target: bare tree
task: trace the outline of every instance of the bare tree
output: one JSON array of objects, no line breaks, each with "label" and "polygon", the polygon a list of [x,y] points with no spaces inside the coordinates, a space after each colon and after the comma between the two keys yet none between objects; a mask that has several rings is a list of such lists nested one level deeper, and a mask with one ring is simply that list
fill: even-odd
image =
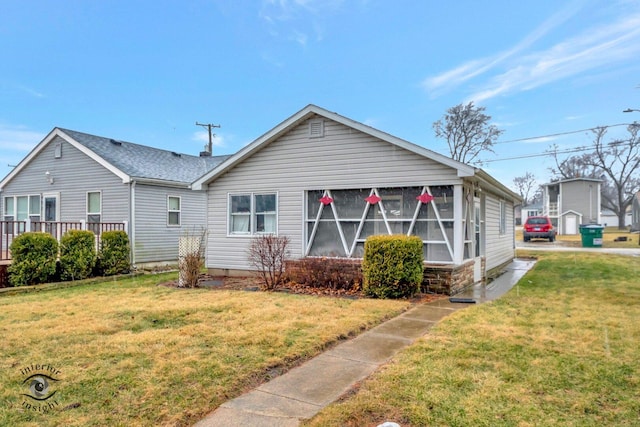
[{"label": "bare tree", "polygon": [[535,194],[536,189],[538,186],[534,174],[530,172],[526,172],[525,175],[518,177],[514,177],[513,182],[514,186],[522,198],[525,206],[529,204],[533,201]]},{"label": "bare tree", "polygon": [[626,211],[632,202],[634,196],[640,189],[640,124],[634,123],[627,127],[629,139],[616,140],[605,142],[607,127],[595,128],[593,145],[590,152],[570,157],[562,162],[558,161],[557,150],[553,152],[557,168],[554,172],[559,176],[563,178],[588,177],[599,178],[603,180],[601,195],[603,207],[612,210],[618,217],[618,229],[624,229]]},{"label": "bare tree", "polygon": [[481,163],[478,157],[484,151],[494,152],[492,147],[497,139],[504,131],[490,124],[491,116],[484,114],[485,107],[475,107],[472,101],[465,105],[461,104],[449,108],[443,118],[433,123],[433,127],[436,137],[446,139],[453,159],[464,163],[475,164]]},{"label": "bare tree", "polygon": [[257,270],[262,279],[263,283],[261,289],[267,291],[273,290],[282,283],[284,276],[284,272],[285,262],[289,252],[288,249],[289,239],[285,236],[277,236],[270,234],[256,236],[252,241],[248,253],[248,257],[250,262]]},{"label": "bare tree", "polygon": [[[602,174],[599,168],[595,168],[586,162],[586,159],[584,155],[571,156],[562,160],[559,157],[559,147],[554,144],[548,152],[554,157],[555,167],[549,168],[554,180],[559,180],[577,178],[599,178]],[[585,151],[589,149],[588,147],[584,147]]]}]

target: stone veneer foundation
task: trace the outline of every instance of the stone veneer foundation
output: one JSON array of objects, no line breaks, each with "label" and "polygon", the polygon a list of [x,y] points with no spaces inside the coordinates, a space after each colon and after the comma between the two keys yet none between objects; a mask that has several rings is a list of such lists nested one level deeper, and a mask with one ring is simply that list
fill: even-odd
[{"label": "stone veneer foundation", "polygon": [[[422,292],[452,295],[459,293],[466,288],[474,284],[474,261],[472,260],[458,266],[443,264],[437,264],[425,263],[424,268],[424,274],[421,288]],[[353,280],[362,281],[361,263],[361,259],[351,259],[329,258],[327,262],[340,264],[342,277],[346,276],[353,275]],[[295,277],[302,264],[301,260],[287,260],[285,266],[285,270],[290,277]],[[482,271],[485,271],[485,258],[482,258]]]}]

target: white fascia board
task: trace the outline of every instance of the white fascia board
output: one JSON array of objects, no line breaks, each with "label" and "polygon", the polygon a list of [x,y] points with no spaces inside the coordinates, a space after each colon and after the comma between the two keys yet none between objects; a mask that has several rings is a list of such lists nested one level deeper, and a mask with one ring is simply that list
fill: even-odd
[{"label": "white fascia board", "polygon": [[56,137],[60,137],[85,154],[122,179],[124,184],[130,182],[130,177],[126,174],[113,166],[95,153],[76,141],[57,127],[56,127],[11,171],[0,183],[0,190],[17,175]]},{"label": "white fascia board", "polygon": [[57,136],[58,136],[58,129],[54,128],[41,142],[36,145],[26,157],[22,159],[18,165],[0,182],[0,192],[4,187],[4,186],[14,178],[25,167],[30,163],[32,159],[36,157],[47,145],[47,144]]},{"label": "white fascia board", "polygon": [[211,171],[192,183],[191,188],[194,190],[200,190],[221,175],[234,166],[250,156],[276,138],[295,124],[311,114],[309,111],[310,105],[301,110],[249,144],[223,162]]},{"label": "white fascia board", "polygon": [[459,177],[466,177],[473,176],[475,172],[475,168],[433,151],[374,128],[335,113],[330,112],[319,107],[312,105],[307,107],[315,113],[365,133],[419,155],[425,157],[452,168],[456,170]]},{"label": "white fascia board", "polygon": [[83,153],[120,178],[121,178],[123,183],[127,183],[131,182],[131,177],[116,167],[94,152],[78,142],[68,135],[56,127],[57,134],[77,149]]},{"label": "white fascia board", "polygon": [[170,181],[159,179],[148,178],[136,177],[129,177],[130,181],[138,184],[149,185],[153,185],[165,187],[178,188],[189,189],[190,187],[189,183],[176,181]]},{"label": "white fascia board", "polygon": [[217,167],[197,180],[192,185],[192,189],[199,190],[223,174],[229,169],[249,156],[303,120],[315,114],[352,128],[397,146],[455,169],[459,177],[470,177],[475,175],[475,168],[389,134],[320,107],[310,104],[246,146]]},{"label": "white fascia board", "polygon": [[522,203],[522,197],[498,181],[490,175],[481,169],[477,169],[476,175],[480,181],[486,185],[495,192],[504,197],[510,199],[515,203]]}]

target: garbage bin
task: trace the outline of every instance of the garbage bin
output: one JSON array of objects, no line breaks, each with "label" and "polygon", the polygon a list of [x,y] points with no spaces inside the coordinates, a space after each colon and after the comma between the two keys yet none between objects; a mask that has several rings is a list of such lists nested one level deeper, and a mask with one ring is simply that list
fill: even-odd
[{"label": "garbage bin", "polygon": [[588,225],[580,225],[580,230],[582,243],[582,247],[601,247],[603,242],[603,238],[602,240],[604,226],[597,224],[590,224]]}]

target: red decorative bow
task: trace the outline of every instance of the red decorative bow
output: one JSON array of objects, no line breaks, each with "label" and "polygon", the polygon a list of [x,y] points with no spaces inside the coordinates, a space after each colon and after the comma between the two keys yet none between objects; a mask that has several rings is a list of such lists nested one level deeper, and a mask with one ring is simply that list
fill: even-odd
[{"label": "red decorative bow", "polygon": [[380,197],[374,194],[372,194],[372,195],[364,199],[369,203],[372,204],[375,204],[382,200]]},{"label": "red decorative bow", "polygon": [[319,199],[319,200],[322,204],[326,206],[327,205],[331,204],[333,201],[333,199],[327,195],[326,195]]},{"label": "red decorative bow", "polygon": [[416,197],[416,199],[423,203],[428,203],[432,201],[435,198],[427,193],[424,193]]}]

